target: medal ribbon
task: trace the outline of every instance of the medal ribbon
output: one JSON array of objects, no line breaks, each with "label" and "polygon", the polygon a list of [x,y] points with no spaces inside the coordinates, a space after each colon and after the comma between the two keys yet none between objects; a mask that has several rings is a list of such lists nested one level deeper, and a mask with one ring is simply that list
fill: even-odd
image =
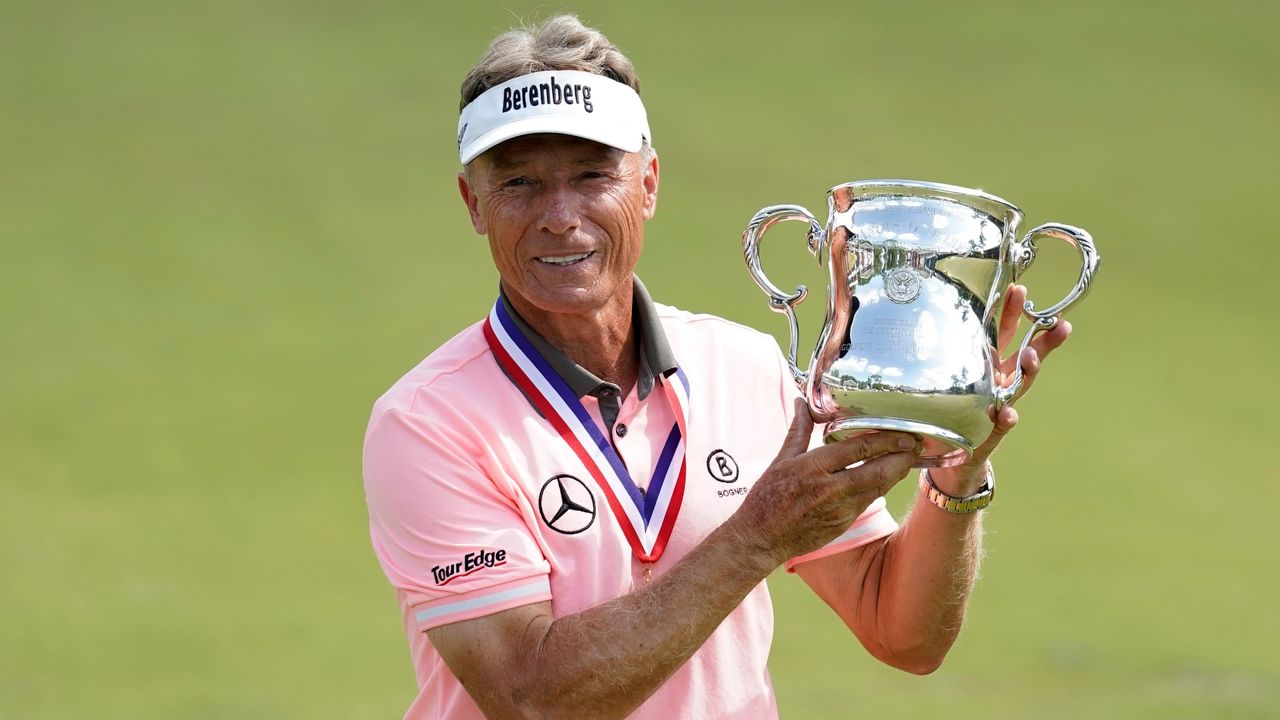
[{"label": "medal ribbon", "polygon": [[685,449],[688,380],[682,370],[660,380],[677,418],[661,451],[646,493],[641,492],[607,437],[566,383],[521,332],[499,299],[484,324],[483,331],[494,358],[533,402],[582,463],[600,488],[635,556],[643,562],[652,563],[660,558],[671,535],[683,498],[686,472]]}]

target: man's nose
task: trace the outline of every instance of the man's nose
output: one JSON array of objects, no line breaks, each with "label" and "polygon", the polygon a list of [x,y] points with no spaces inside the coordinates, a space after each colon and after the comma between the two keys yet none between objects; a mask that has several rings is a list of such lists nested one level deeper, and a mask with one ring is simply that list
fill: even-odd
[{"label": "man's nose", "polygon": [[571,188],[565,187],[554,187],[548,189],[545,194],[540,221],[541,230],[557,235],[564,235],[579,227],[580,219],[577,200]]}]

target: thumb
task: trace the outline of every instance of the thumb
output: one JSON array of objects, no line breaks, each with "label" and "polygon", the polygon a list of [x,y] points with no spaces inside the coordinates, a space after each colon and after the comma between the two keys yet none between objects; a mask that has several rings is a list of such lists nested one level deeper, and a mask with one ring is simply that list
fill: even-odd
[{"label": "thumb", "polygon": [[794,417],[783,443],[777,455],[778,460],[794,457],[807,451],[814,426],[807,403],[802,397],[794,400]]}]

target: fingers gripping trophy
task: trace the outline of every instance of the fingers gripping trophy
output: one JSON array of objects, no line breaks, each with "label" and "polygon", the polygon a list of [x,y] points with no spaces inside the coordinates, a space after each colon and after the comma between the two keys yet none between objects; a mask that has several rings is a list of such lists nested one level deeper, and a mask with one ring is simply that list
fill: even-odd
[{"label": "fingers gripping trophy", "polygon": [[[1019,398],[1024,379],[1016,358],[1038,334],[1053,329],[1068,310],[1086,298],[1100,262],[1092,237],[1083,229],[1058,223],[1043,224],[1018,237],[1023,211],[1005,200],[980,191],[950,185],[900,180],[874,180],[841,184],[828,191],[829,216],[825,227],[801,205],[781,205],[764,208],[752,218],[742,238],[748,271],[767,296],[770,308],[787,316],[790,332],[788,363],[815,416],[829,418],[823,433],[827,443],[868,430],[892,430],[913,433],[926,441],[917,467],[947,467],[964,463],[994,429],[989,408],[1001,409]],[[759,245],[764,233],[781,221],[808,222],[807,248],[828,270],[827,312],[807,369],[797,366],[799,327],[795,309],[808,295],[803,284],[789,294],[770,281],[760,264]],[[1077,282],[1064,299],[1041,310],[1029,299],[1021,310],[1032,324],[1022,340],[1010,373],[999,372],[1000,312],[1010,288],[1033,263],[1039,243],[1052,238],[1076,248],[1082,264]]]}]

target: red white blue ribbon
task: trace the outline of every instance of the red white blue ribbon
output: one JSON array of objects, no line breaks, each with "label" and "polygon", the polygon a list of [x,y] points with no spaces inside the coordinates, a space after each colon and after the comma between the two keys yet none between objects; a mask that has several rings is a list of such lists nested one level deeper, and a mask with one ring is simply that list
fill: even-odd
[{"label": "red white blue ribbon", "polygon": [[602,492],[637,558],[650,564],[660,558],[671,535],[683,499],[686,470],[685,452],[686,422],[689,392],[687,378],[681,370],[661,381],[677,420],[666,439],[646,492],[641,492],[609,440],[578,398],[518,327],[499,300],[484,323],[483,330],[492,353],[507,373],[534,403],[583,464]]}]

